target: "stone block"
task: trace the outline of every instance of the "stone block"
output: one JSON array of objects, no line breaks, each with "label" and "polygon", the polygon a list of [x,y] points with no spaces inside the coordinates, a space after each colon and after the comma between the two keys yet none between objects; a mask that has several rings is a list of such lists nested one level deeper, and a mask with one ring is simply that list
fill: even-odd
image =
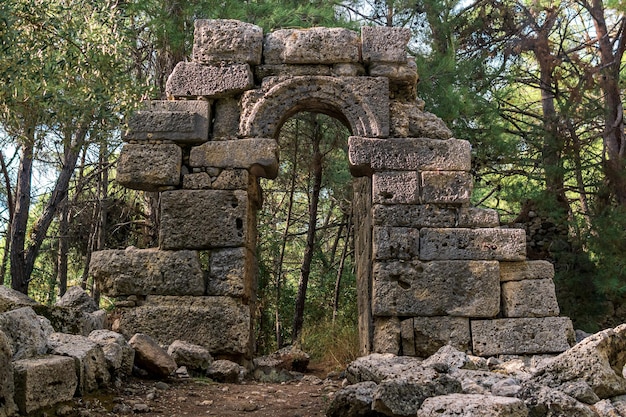
[{"label": "stone block", "polygon": [[89,339],[100,346],[104,354],[108,369],[113,375],[130,376],[132,373],[134,363],[135,351],[127,342],[123,335],[106,329],[96,330],[89,334]]},{"label": "stone block", "polygon": [[204,65],[194,62],[179,62],[176,66],[166,82],[166,94],[175,97],[186,97],[195,98],[199,97],[212,98],[218,98],[232,96],[247,90],[253,88],[254,84],[253,74],[248,64],[236,64]]},{"label": "stone block", "polygon": [[468,352],[471,348],[470,319],[463,317],[441,316],[437,317],[415,317],[401,321],[401,333],[403,354],[408,355],[426,358],[432,355],[445,345],[450,345],[462,352]]},{"label": "stone block", "polygon": [[118,160],[116,181],[125,187],[138,190],[149,191],[158,191],[178,186],[181,180],[182,152],[181,148],[175,144],[127,144],[123,146]]},{"label": "stone block", "polygon": [[411,37],[410,28],[362,26],[361,31],[362,57],[364,62],[381,62],[402,63],[406,61],[407,57],[407,45]]},{"label": "stone block", "polygon": [[407,260],[419,257],[419,229],[402,227],[384,227],[378,226],[373,229],[372,247],[373,245],[373,257],[375,260],[396,259],[400,259]]},{"label": "stone block", "polygon": [[13,415],[17,412],[17,407],[14,401],[14,380],[12,360],[12,349],[10,341],[4,333],[0,330],[0,417],[5,417]]},{"label": "stone block", "polygon": [[268,34],[265,38],[263,50],[263,56],[265,64],[330,64],[348,62],[359,62],[359,37],[356,32],[342,28],[331,28],[316,27],[307,29],[281,29]]},{"label": "stone block", "polygon": [[103,310],[97,310],[92,313],[87,313],[78,309],[58,306],[54,306],[40,305],[32,308],[38,316],[46,318],[53,331],[71,334],[86,336],[94,330],[104,328],[107,313]]},{"label": "stone block", "polygon": [[9,287],[0,284],[0,313],[2,313],[15,309],[22,307],[31,306],[37,305],[38,303],[26,295],[18,291],[14,290]]},{"label": "stone block", "polygon": [[254,254],[250,250],[243,247],[237,248],[228,248],[211,251],[209,259],[209,270],[207,286],[207,295],[212,296],[220,296],[243,297],[247,300],[254,299],[254,292],[256,289],[256,282],[254,273],[255,267],[255,263]]},{"label": "stone block", "polygon": [[229,190],[247,190],[250,183],[250,175],[248,171],[244,169],[223,169],[215,179],[212,184],[212,189]]},{"label": "stone block", "polygon": [[8,339],[11,349],[13,355],[12,360],[18,360],[45,354],[47,349],[46,344],[47,338],[54,330],[46,318],[39,317],[31,307],[22,307],[17,309],[0,314],[0,330]]},{"label": "stone block", "polygon": [[338,63],[333,65],[332,66],[331,71],[331,75],[339,77],[350,77],[361,76],[365,75],[365,70],[362,64],[350,63]]},{"label": "stone block", "polygon": [[554,266],[549,261],[541,260],[534,260],[532,261],[510,262],[500,262],[500,274],[502,282],[527,280],[540,279],[554,279]]},{"label": "stone block", "polygon": [[215,113],[213,123],[212,136],[214,140],[230,139],[237,136],[240,119],[241,110],[239,104],[239,100],[228,97],[227,98],[217,99],[215,105]]},{"label": "stone block", "polygon": [[192,148],[190,155],[190,166],[193,168],[201,168],[212,167],[226,169],[245,169],[249,170],[256,176],[268,178],[275,178],[278,173],[278,145],[275,139],[237,139],[235,140],[215,141],[209,142],[197,147]]},{"label": "stone block", "polygon": [[14,362],[15,400],[21,414],[25,415],[39,409],[72,399],[76,391],[78,384],[73,358],[53,355],[46,355],[35,358],[19,360]]},{"label": "stone block", "polygon": [[48,345],[49,353],[55,355],[71,357],[74,361],[75,372],[78,377],[77,395],[84,395],[97,389],[101,386],[106,385],[110,380],[110,375],[103,350],[97,343],[84,336],[59,333],[53,333],[48,338]]},{"label": "stone block", "polygon": [[183,189],[196,190],[203,190],[212,189],[213,178],[206,172],[199,172],[197,173],[191,173],[183,175]]},{"label": "stone block", "polygon": [[89,273],[98,284],[101,292],[110,297],[119,297],[131,295],[204,295],[205,291],[204,276],[197,252],[188,250],[170,251],[154,249],[140,249],[130,248],[126,250],[107,250],[93,252],[89,268]]},{"label": "stone block", "polygon": [[468,141],[454,139],[444,140],[420,138],[407,138],[377,139],[352,136],[349,140],[349,161],[352,172],[356,175],[368,175],[373,172],[390,171],[413,171],[417,170],[424,171],[430,170],[435,171],[443,170],[450,171],[469,171],[471,164],[470,146]]},{"label": "stone block", "polygon": [[447,229],[424,228],[420,232],[420,260],[435,260],[458,259],[520,261],[526,258],[526,242],[524,229],[492,229],[488,228],[472,229],[463,228]]},{"label": "stone block", "polygon": [[452,137],[452,133],[445,123],[435,115],[431,113],[423,111],[423,104],[413,100],[406,101],[394,100],[390,102],[390,113],[391,117],[390,124],[391,135],[398,137],[406,137],[440,139],[448,139]]},{"label": "stone block", "polygon": [[268,65],[263,65],[257,66],[254,68],[255,78],[259,81],[261,81],[268,77],[276,77],[285,76],[289,77],[298,76],[329,76],[333,75],[331,65],[317,65],[313,64],[309,65],[294,65],[278,64]]},{"label": "stone block", "polygon": [[197,100],[165,101],[156,100],[144,102],[142,108],[131,116],[128,122],[128,130],[123,137],[125,141],[164,140],[187,144],[200,143],[208,141],[209,127],[211,116],[211,107],[209,102],[204,100]]},{"label": "stone block", "polygon": [[528,410],[523,400],[516,398],[490,395],[474,394],[455,394],[426,398],[416,417],[528,417]]},{"label": "stone block", "polygon": [[129,344],[135,351],[135,365],[140,368],[146,370],[151,377],[167,379],[177,368],[177,364],[171,356],[150,336],[142,333],[137,333],[129,340]]},{"label": "stone block", "polygon": [[433,205],[381,205],[377,204],[373,206],[372,212],[374,225],[387,226],[395,226],[416,228],[431,227],[455,227],[457,220],[457,213],[455,209],[451,208],[440,207]]},{"label": "stone block", "polygon": [[453,171],[426,171],[421,173],[421,202],[427,204],[469,204],[473,186],[472,176],[469,172]]},{"label": "stone block", "polygon": [[[309,111],[321,111],[346,122],[354,135],[366,137],[387,137],[389,133],[389,80],[382,77],[340,77],[318,76],[292,76],[290,77],[269,77],[264,79],[261,88],[245,92],[241,98],[242,113],[238,136],[250,138],[270,138],[278,136],[278,131],[288,117],[305,108]],[[303,106],[302,97],[307,97],[306,104]]]},{"label": "stone block", "polygon": [[248,23],[235,20],[221,19],[199,19],[194,21],[194,40],[192,56],[193,61],[205,64],[217,64],[221,62],[247,63],[253,65],[257,65],[261,63],[263,40],[263,31],[261,27]]},{"label": "stone block", "polygon": [[414,88],[418,81],[417,67],[413,59],[407,60],[402,63],[374,63],[370,64],[368,74],[373,77],[384,77],[389,79],[391,86],[397,86],[407,88]]},{"label": "stone block", "polygon": [[400,336],[401,332],[400,321],[399,317],[375,317],[374,321],[373,348],[373,353],[390,353],[398,356],[401,352],[401,340]]},{"label": "stone block", "polygon": [[500,308],[500,300],[498,263],[494,261],[458,261],[424,262],[383,261],[374,263],[373,272],[373,316],[436,316],[449,315],[461,317],[496,317]]},{"label": "stone block", "polygon": [[458,215],[458,227],[463,228],[492,228],[499,227],[500,223],[498,211],[491,209],[489,209],[470,207],[459,208]]},{"label": "stone block", "polygon": [[59,307],[72,308],[88,313],[93,313],[99,309],[98,305],[94,299],[81,287],[77,285],[68,287],[66,291],[57,301],[54,305]]},{"label": "stone block", "polygon": [[121,316],[116,326],[121,334],[129,338],[138,333],[143,333],[151,336],[163,345],[168,345],[177,340],[182,340],[205,347],[215,357],[249,357],[252,353],[251,317],[250,306],[242,304],[240,300],[227,297],[182,297],[148,296],[144,305],[134,308],[121,310]]},{"label": "stone block", "polygon": [[570,348],[570,340],[573,340],[574,334],[571,319],[564,317],[547,317],[543,318],[508,318],[489,320],[471,320],[471,329],[474,354],[481,356],[492,356],[504,354],[519,355],[530,354],[561,353]]},{"label": "stone block", "polygon": [[396,172],[382,172],[373,174],[372,179],[372,184],[373,190],[372,192],[374,204],[419,204],[419,174],[415,171],[398,171]]},{"label": "stone block", "polygon": [[245,191],[237,190],[233,191],[219,190],[180,190],[161,193],[160,240],[160,248],[166,250],[195,249],[205,249],[243,246],[246,242],[246,232],[248,228],[248,197]]},{"label": "stone block", "polygon": [[204,374],[213,360],[208,350],[201,346],[193,344],[180,340],[176,340],[167,348],[167,354],[172,357],[178,366],[185,366],[189,370],[196,373]]},{"label": "stone block", "polygon": [[511,281],[502,283],[501,287],[502,313],[504,317],[541,317],[558,316],[560,312],[556,296],[554,282],[550,279],[532,279],[534,280]]}]

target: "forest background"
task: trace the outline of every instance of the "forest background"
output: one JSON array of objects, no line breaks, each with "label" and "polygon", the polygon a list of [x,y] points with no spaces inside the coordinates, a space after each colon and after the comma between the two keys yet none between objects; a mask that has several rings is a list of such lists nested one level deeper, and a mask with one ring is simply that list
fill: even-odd
[{"label": "forest background", "polygon": [[[427,108],[447,122],[457,138],[471,141],[474,184],[472,204],[498,210],[503,224],[527,229],[529,258],[549,260],[555,264],[557,293],[563,314],[572,317],[576,328],[592,331],[626,320],[626,150],[623,115],[623,57],[626,46],[626,3],[616,0],[489,0],[42,0],[2,0],[0,6],[0,283],[51,304],[71,285],[82,285],[108,309],[112,301],[101,297],[87,273],[91,252],[105,248],[156,247],[158,195],[123,189],[114,180],[125,115],[131,114],[142,99],[164,99],[165,83],[175,64],[190,57],[194,18],[233,18],[256,24],[266,30],[318,26],[358,28],[363,25],[408,27],[412,34],[408,53],[416,59],[420,80],[417,93]],[[341,363],[356,355],[356,299],[352,231],[352,194],[346,154],[348,131],[340,122],[324,115],[301,113],[291,118],[280,131],[280,174],[276,181],[263,181],[265,204],[259,215],[259,301],[257,307],[256,342],[261,354],[297,340],[321,359]]]}]

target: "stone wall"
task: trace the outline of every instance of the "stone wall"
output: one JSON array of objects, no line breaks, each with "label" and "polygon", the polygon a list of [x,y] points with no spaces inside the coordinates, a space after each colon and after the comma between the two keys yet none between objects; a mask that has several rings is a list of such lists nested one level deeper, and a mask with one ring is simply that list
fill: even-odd
[{"label": "stone wall", "polygon": [[145,102],[142,109],[130,117],[118,166],[117,180],[128,188],[160,192],[160,248],[95,252],[90,269],[105,295],[117,297],[120,314],[114,326],[124,334],[148,333],[164,344],[179,338],[208,347],[213,355],[246,360],[254,353],[252,330],[256,284],[256,212],[262,203],[258,178],[274,178],[278,172],[278,146],[275,140],[284,121],[303,110],[325,113],[343,122],[350,129],[349,162],[355,181],[356,254],[361,353],[378,352],[426,356],[447,342],[480,355],[557,352],[567,349],[572,326],[567,318],[559,318],[550,264],[527,261],[524,230],[500,228],[497,212],[469,207],[472,186],[470,143],[454,138],[442,121],[426,111],[415,93],[418,76],[414,61],[405,54],[410,32],[404,28],[363,27],[360,33],[338,28],[287,29],[264,34],[258,26],[231,20],[196,20],[192,62],[179,62],[167,82],[166,91],[170,100]]}]

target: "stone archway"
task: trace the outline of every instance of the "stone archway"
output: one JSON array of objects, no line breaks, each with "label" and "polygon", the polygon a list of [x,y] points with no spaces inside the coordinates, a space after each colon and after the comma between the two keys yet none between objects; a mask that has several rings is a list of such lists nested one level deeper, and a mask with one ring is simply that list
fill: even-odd
[{"label": "stone archway", "polygon": [[94,252],[90,270],[104,294],[118,299],[119,317],[116,328],[126,335],[144,331],[166,345],[179,338],[207,347],[215,356],[246,361],[254,352],[252,332],[256,285],[256,212],[260,204],[258,177],[275,178],[278,170],[276,135],[284,120],[299,111],[310,110],[336,117],[350,128],[349,159],[355,182],[356,252],[361,353],[380,352],[423,356],[448,343],[479,355],[557,352],[567,349],[572,322],[559,315],[552,279],[553,271],[549,262],[526,261],[524,230],[501,228],[496,211],[471,208],[470,144],[454,138],[443,122],[424,110],[416,95],[417,74],[414,62],[405,55],[410,32],[402,28],[363,27],[360,34],[346,29],[281,30],[264,35],[258,26],[231,20],[197,20],[192,61],[179,63],[166,84],[171,100],[147,102],[131,119],[118,165],[117,181],[130,188],[160,192],[160,248]]}]

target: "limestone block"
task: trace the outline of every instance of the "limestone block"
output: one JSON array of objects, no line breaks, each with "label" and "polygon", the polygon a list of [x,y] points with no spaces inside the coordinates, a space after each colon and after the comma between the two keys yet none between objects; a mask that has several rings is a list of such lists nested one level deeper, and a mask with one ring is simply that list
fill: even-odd
[{"label": "limestone block", "polygon": [[243,297],[249,299],[254,296],[255,286],[255,282],[253,273],[254,269],[254,257],[251,251],[242,246],[238,248],[228,248],[211,251],[209,261],[209,270],[207,286],[207,295],[214,296],[220,296]]},{"label": "limestone block", "polygon": [[375,77],[384,77],[388,78],[391,86],[410,87],[415,87],[418,81],[418,77],[417,68],[414,59],[404,60],[404,63],[370,63],[368,75]]},{"label": "limestone block", "polygon": [[161,193],[160,248],[165,250],[196,249],[207,249],[224,247],[243,246],[246,242],[246,233],[248,225],[248,197],[245,191],[237,190],[233,191],[219,190],[181,190]]},{"label": "limestone block", "polygon": [[78,309],[88,313],[92,313],[98,310],[98,306],[94,299],[81,287],[77,285],[68,288],[65,293],[55,304],[55,306]]},{"label": "limestone block", "polygon": [[317,65],[313,64],[307,65],[291,65],[281,64],[277,65],[275,64],[271,65],[263,64],[265,65],[256,66],[254,69],[255,78],[260,81],[268,77],[285,76],[289,77],[298,76],[328,76],[333,75],[331,65]]},{"label": "limestone block", "polygon": [[176,340],[167,348],[167,354],[175,361],[178,366],[185,366],[189,370],[199,372],[206,372],[206,371],[213,360],[208,350],[201,346],[197,345],[181,340]]},{"label": "limestone block", "polygon": [[502,311],[503,317],[541,317],[558,316],[560,312],[556,296],[554,282],[550,279],[535,280],[512,281],[503,283],[501,287]]},{"label": "limestone block", "polygon": [[362,57],[364,62],[389,62],[402,63],[406,61],[407,55],[407,45],[411,37],[410,28],[362,26],[361,31]]},{"label": "limestone block", "polygon": [[207,370],[206,375],[210,379],[219,383],[236,383],[240,381],[246,369],[234,362],[227,360],[220,360],[213,361]]},{"label": "limestone block", "polygon": [[372,195],[374,204],[419,204],[419,174],[415,171],[399,171],[395,172],[382,172],[373,174],[372,179]]},{"label": "limestone block", "polygon": [[425,228],[420,230],[420,260],[429,260],[461,259],[519,261],[524,260],[526,256],[526,242],[524,229],[491,229],[487,228],[473,229],[462,228],[450,229],[435,229]]},{"label": "limestone block", "polygon": [[201,190],[212,189],[213,178],[206,172],[199,172],[197,173],[191,173],[183,175],[183,189],[197,190]]},{"label": "limestone block", "polygon": [[136,112],[131,116],[128,122],[128,130],[124,136],[124,141],[165,140],[188,144],[201,143],[208,140],[209,124],[211,117],[211,107],[209,102],[204,100],[194,100],[168,101],[155,100],[143,102],[143,109]]},{"label": "limestone block", "polygon": [[13,355],[12,360],[18,360],[41,355],[46,353],[46,340],[49,334],[54,331],[47,320],[36,315],[35,311],[30,307],[23,307],[0,314],[0,329],[8,339]]},{"label": "limestone block", "polygon": [[417,413],[417,417],[528,417],[528,410],[523,401],[517,398],[504,397],[500,396],[475,394],[451,394],[447,395],[427,398]]},{"label": "limestone block", "polygon": [[335,393],[331,400],[326,413],[326,417],[347,417],[366,416],[372,413],[371,409],[374,393],[377,387],[376,383],[372,381],[368,381],[350,385],[348,385]]},{"label": "limestone block", "polygon": [[404,171],[426,170],[469,171],[471,164],[470,146],[469,142],[455,139],[443,140],[419,138],[409,138],[377,139],[352,136],[349,140],[349,162],[354,175],[367,175],[373,172],[387,171],[391,170]]},{"label": "limestone block", "polygon": [[257,65],[261,63],[263,32],[259,26],[235,20],[221,19],[199,19],[194,21],[194,40],[192,56],[193,61],[205,64],[215,64],[223,62],[247,63],[253,65]]},{"label": "limestone block", "polygon": [[401,321],[401,333],[403,354],[421,357],[429,357],[439,350],[443,346],[450,345],[463,352],[469,351],[471,347],[471,339],[469,318],[445,316],[438,317],[415,317]]},{"label": "limestone block", "polygon": [[248,171],[244,169],[223,169],[215,179],[212,184],[212,189],[229,190],[247,190],[250,182],[250,175]]},{"label": "limestone block", "polygon": [[92,341],[102,348],[109,371],[114,375],[131,376],[134,363],[135,351],[127,342],[123,335],[106,329],[92,331],[88,337]]},{"label": "limestone block", "polygon": [[241,304],[241,300],[225,297],[182,297],[148,296],[145,303],[141,307],[123,310],[117,326],[120,333],[129,338],[136,333],[142,333],[150,335],[163,345],[168,345],[177,340],[182,340],[205,347],[213,356],[248,357],[252,354],[251,317],[250,306]]},{"label": "limestone block", "polygon": [[527,354],[556,353],[565,352],[570,346],[570,340],[573,340],[574,334],[570,319],[565,317],[548,317],[544,318],[509,318],[489,320],[471,320],[471,329],[474,354],[481,356],[491,356],[503,354],[512,354],[516,355]]},{"label": "limestone block", "polygon": [[87,313],[78,309],[58,306],[52,306],[40,305],[32,308],[40,318],[44,317],[53,330],[57,332],[87,336],[91,331],[103,328],[106,320],[106,312],[103,310],[97,310],[92,313]]},{"label": "limestone block", "polygon": [[451,171],[426,171],[421,173],[421,199],[422,203],[445,204],[465,204],[469,203],[473,186],[473,181],[472,176],[469,172]]},{"label": "limestone block", "polygon": [[254,82],[253,75],[249,64],[236,64],[204,65],[194,62],[179,62],[176,66],[166,82],[166,94],[175,97],[193,97],[218,98],[230,96],[237,94],[254,87]]},{"label": "limestone block", "polygon": [[182,150],[177,144],[130,144],[126,143],[121,150],[118,162],[116,180],[122,185],[128,188],[146,191],[158,191],[180,185],[182,158]]},{"label": "limestone block", "polygon": [[372,207],[373,224],[383,226],[395,226],[416,228],[431,227],[456,227],[457,215],[456,209],[440,207],[433,205],[381,205],[377,204]]},{"label": "limestone block", "polygon": [[394,259],[402,259],[407,260],[419,257],[419,229],[402,227],[384,227],[378,226],[373,228],[373,236],[372,240],[373,250],[373,258],[377,260]]},{"label": "limestone block", "polygon": [[72,335],[61,333],[54,333],[49,336],[47,341],[49,353],[56,355],[70,357],[74,359],[74,365],[78,379],[77,395],[84,395],[97,389],[101,386],[106,385],[110,380],[110,375],[104,353],[102,349],[98,344],[86,337],[78,335]]},{"label": "limestone block", "polygon": [[148,335],[141,333],[137,333],[129,340],[129,344],[135,351],[135,365],[145,370],[153,377],[162,378],[168,378],[177,368],[177,364],[171,356],[152,338]]},{"label": "limestone block", "polygon": [[276,178],[278,171],[278,145],[275,139],[260,139],[243,139],[208,142],[200,146],[191,149],[189,165],[193,168],[201,168],[210,167],[232,169],[244,169],[251,170],[257,176],[268,178]]},{"label": "limestone block", "polygon": [[400,319],[397,317],[376,317],[374,320],[373,349],[374,353],[391,353],[397,355],[401,353],[401,340],[400,335],[401,331],[400,324]]},{"label": "limestone block", "polygon": [[236,136],[238,131],[241,110],[239,106],[239,100],[229,97],[216,100],[215,107],[215,113],[213,123],[212,136],[214,140],[230,139]]},{"label": "limestone block", "polygon": [[12,348],[9,340],[1,330],[0,332],[0,417],[5,417],[13,415],[17,411],[17,407],[14,401],[14,381],[12,359]]},{"label": "limestone block", "polygon": [[15,400],[21,414],[25,415],[38,409],[53,405],[57,403],[72,400],[78,385],[78,380],[75,370],[74,359],[69,357],[46,355],[35,358],[18,360],[14,362]]},{"label": "limestone block", "polygon": [[[458,215],[458,227],[465,228],[488,228],[499,227],[500,223],[498,211],[491,209],[489,209],[470,207],[459,208]],[[501,272],[502,274],[502,267]]]},{"label": "limestone block", "polygon": [[434,369],[425,369],[422,365],[422,359],[405,356],[399,356],[391,354],[384,354],[374,353],[357,358],[349,364],[346,370],[346,378],[352,384],[368,381],[372,381],[378,384],[387,379],[396,379],[408,375],[414,375],[419,378],[426,378],[437,375]]},{"label": "limestone block", "polygon": [[188,250],[172,251],[167,251],[155,249],[138,249],[130,248],[126,250],[107,250],[93,252],[89,269],[89,273],[97,282],[102,293],[111,297],[119,297],[131,295],[203,295],[205,291],[204,277],[197,252]]},{"label": "limestone block", "polygon": [[263,51],[263,56],[265,64],[330,64],[346,62],[359,62],[359,37],[356,32],[342,28],[331,28],[316,27],[308,29],[287,29],[277,30],[265,36]]},{"label": "limestone block", "polygon": [[394,100],[390,102],[390,117],[391,115],[390,127],[391,135],[398,137],[423,137],[435,139],[448,139],[452,137],[452,133],[443,121],[435,115],[431,113],[423,111],[422,105],[418,102],[413,100],[405,101]]},{"label": "limestone block", "polygon": [[333,65],[332,66],[331,71],[331,75],[341,77],[349,77],[360,76],[365,75],[365,70],[362,64],[350,63],[338,63]]},{"label": "limestone block", "polygon": [[378,316],[436,316],[449,315],[461,317],[494,317],[499,311],[500,301],[498,262],[492,261],[455,261],[425,262],[382,261],[374,263],[373,271],[373,315]]},{"label": "limestone block", "polygon": [[[294,76],[290,77],[269,77],[264,79],[261,88],[245,92],[241,98],[242,113],[238,136],[252,138],[269,138],[278,136],[278,130],[288,117],[302,110],[325,113],[345,121],[355,135],[367,137],[387,137],[389,133],[389,80],[382,77],[340,77],[318,76]],[[302,97],[307,97],[306,105],[302,102]]]},{"label": "limestone block", "polygon": [[510,262],[500,262],[500,274],[502,282],[526,280],[539,279],[554,279],[554,266],[549,261],[541,260],[534,260],[532,261]]},{"label": "limestone block", "polygon": [[26,295],[18,291],[14,290],[9,287],[0,284],[0,313],[6,312],[17,308],[29,306],[33,306],[38,304],[37,302]]}]

